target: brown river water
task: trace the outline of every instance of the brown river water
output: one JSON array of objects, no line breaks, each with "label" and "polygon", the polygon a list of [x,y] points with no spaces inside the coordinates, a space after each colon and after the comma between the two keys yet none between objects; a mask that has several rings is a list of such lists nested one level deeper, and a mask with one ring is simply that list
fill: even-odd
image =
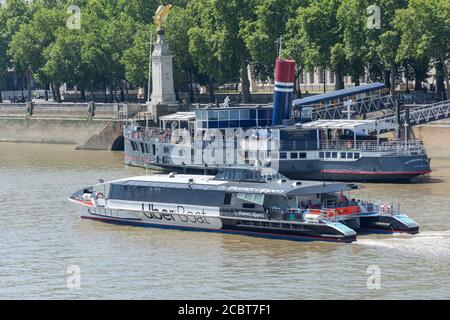
[{"label": "brown river water", "polygon": [[[99,177],[108,180],[143,174],[146,170],[124,166],[122,153],[74,151],[74,146],[66,145],[0,143],[0,299],[342,299],[450,299],[450,160],[436,159],[432,160],[433,174],[420,183],[410,184],[366,184],[355,196],[368,199],[380,199],[401,202],[403,211],[420,224],[422,232],[416,236],[394,235],[373,235],[360,237],[356,243],[348,244],[293,242],[228,235],[116,226],[80,219],[75,206],[67,201],[69,195],[80,188],[95,183]],[[79,287],[67,286],[71,281],[70,266],[76,266]],[[378,285],[374,288],[371,276],[373,268],[379,270]]]}]

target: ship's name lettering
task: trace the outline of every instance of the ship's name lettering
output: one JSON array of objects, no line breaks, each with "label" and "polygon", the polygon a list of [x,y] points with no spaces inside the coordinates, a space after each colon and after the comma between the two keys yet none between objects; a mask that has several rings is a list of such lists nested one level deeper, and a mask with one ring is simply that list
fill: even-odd
[{"label": "ship's name lettering", "polygon": [[[205,209],[204,209],[198,210],[200,209],[193,210],[188,208],[187,210],[184,206],[177,206],[177,209],[162,209],[157,207],[153,204],[149,204],[148,207],[148,211],[153,212],[170,213],[177,214],[194,215],[198,215],[203,216],[207,215]],[[145,211],[144,208],[144,204],[142,204],[142,210]]]},{"label": "ship's name lettering", "polygon": [[183,223],[204,224],[210,224],[208,220],[204,217],[195,216],[189,215],[181,216],[176,216],[169,213],[147,212],[142,213],[149,219],[156,220],[163,220],[177,222],[178,220]]}]

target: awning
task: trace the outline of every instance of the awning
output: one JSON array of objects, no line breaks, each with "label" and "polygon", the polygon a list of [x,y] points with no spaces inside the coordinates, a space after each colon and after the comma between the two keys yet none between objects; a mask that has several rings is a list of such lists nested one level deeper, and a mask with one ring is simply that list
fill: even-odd
[{"label": "awning", "polygon": [[330,92],[299,99],[293,101],[294,106],[306,106],[315,105],[326,102],[349,97],[360,94],[374,91],[384,89],[385,85],[381,83],[372,83],[368,84],[345,89]]},{"label": "awning", "polygon": [[339,130],[337,129],[346,130],[351,130],[355,131],[358,130],[362,130],[368,132],[374,132],[384,130],[395,129],[397,128],[397,124],[380,120],[319,120],[314,122],[306,123],[301,125],[302,128],[321,129],[328,129]]},{"label": "awning", "polygon": [[180,112],[176,113],[159,117],[160,121],[166,121],[164,122],[173,121],[177,121],[175,122],[182,121],[193,121],[196,119],[196,115],[195,112]]}]

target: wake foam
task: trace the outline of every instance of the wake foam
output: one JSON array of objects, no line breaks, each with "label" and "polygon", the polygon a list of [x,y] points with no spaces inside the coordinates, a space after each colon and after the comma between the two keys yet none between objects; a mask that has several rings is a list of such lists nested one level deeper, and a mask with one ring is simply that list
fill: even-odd
[{"label": "wake foam", "polygon": [[380,238],[374,239],[366,238],[358,239],[356,243],[357,245],[392,249],[408,255],[419,255],[428,258],[450,260],[450,230],[445,231],[430,231],[422,232],[417,235],[412,236],[410,235],[398,234],[392,235],[387,238]]}]

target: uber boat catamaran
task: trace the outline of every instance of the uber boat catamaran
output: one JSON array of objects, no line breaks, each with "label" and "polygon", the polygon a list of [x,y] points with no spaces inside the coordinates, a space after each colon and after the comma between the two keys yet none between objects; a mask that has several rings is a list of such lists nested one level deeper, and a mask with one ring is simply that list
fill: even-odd
[{"label": "uber boat catamaran", "polygon": [[399,206],[352,199],[344,194],[359,188],[355,185],[345,183],[303,182],[290,180],[269,168],[229,168],[221,171],[216,176],[180,175],[175,173],[133,177],[109,182],[102,182],[74,193],[69,199],[81,207],[81,218],[103,221],[110,223],[136,226],[226,233],[287,240],[306,241],[317,240],[339,242],[354,242],[358,233],[376,232],[417,234],[419,226],[405,215],[399,213]]}]

